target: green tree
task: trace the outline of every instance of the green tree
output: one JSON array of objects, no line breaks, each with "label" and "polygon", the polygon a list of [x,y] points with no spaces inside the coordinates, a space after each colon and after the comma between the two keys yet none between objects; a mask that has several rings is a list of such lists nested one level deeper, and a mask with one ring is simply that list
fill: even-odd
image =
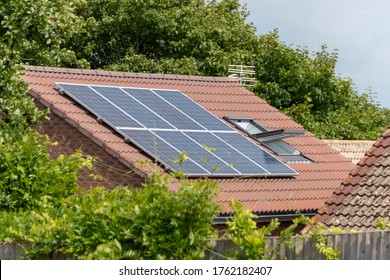
[{"label": "green tree", "polygon": [[79,191],[77,184],[77,178],[78,170],[82,167],[91,167],[91,157],[83,158],[81,151],[69,156],[60,156],[53,161],[49,157],[48,147],[53,144],[34,130],[28,129],[23,130],[13,129],[3,126],[0,132],[0,210],[5,211],[15,211],[21,209],[30,209],[38,207],[41,199],[46,199],[57,202],[66,197]]},{"label": "green tree", "polygon": [[[20,62],[19,56],[20,51],[13,49],[6,40],[0,42],[0,163],[0,210],[7,211],[16,211],[20,209],[31,209],[36,207],[43,198],[56,201],[77,191],[77,175],[79,168],[90,164],[90,159],[83,159],[81,153],[67,157],[61,156],[55,160],[50,159],[47,139],[39,134],[34,130],[35,126],[46,118],[47,111],[39,111],[35,105],[33,99],[29,97],[27,85],[20,80],[24,69],[16,64]],[[9,36],[4,35],[3,39]]]},{"label": "green tree", "polygon": [[63,37],[68,36],[67,29],[71,23],[66,21],[70,20],[67,7],[61,7],[66,1],[15,1],[1,1],[0,10],[0,209],[4,211],[16,211],[22,209],[31,209],[36,207],[42,199],[57,201],[77,191],[77,175],[79,168],[90,165],[90,158],[84,159],[80,152],[68,157],[62,156],[54,160],[50,159],[48,148],[49,144],[46,137],[38,134],[35,130],[35,126],[46,118],[48,110],[41,111],[35,106],[33,98],[28,96],[28,86],[20,80],[24,70],[19,63],[31,60],[38,63],[48,63],[53,60],[53,65],[57,65],[61,59],[65,57],[67,52],[62,49]]},{"label": "green tree", "polygon": [[59,66],[88,67],[88,63],[84,60],[77,60],[74,52],[68,49],[64,48],[64,44],[77,32],[82,22],[73,14],[73,1],[55,0],[0,0],[0,40],[10,49],[15,52],[18,52],[19,62],[36,65]]},{"label": "green tree", "polygon": [[23,72],[22,68],[16,65],[18,60],[15,57],[15,52],[11,50],[4,44],[0,43],[0,123],[0,127],[5,126],[22,129],[35,125],[44,119],[47,112],[38,110],[35,105],[32,98],[27,96],[27,85],[20,80]]},{"label": "green tree", "polygon": [[257,83],[255,91],[259,96],[265,99],[272,105],[280,109],[307,129],[321,138],[338,139],[377,139],[386,128],[389,121],[388,111],[382,108],[375,102],[373,93],[369,92],[360,94],[353,88],[353,82],[348,79],[342,79],[335,74],[335,68],[337,60],[337,52],[329,53],[324,45],[319,52],[311,53],[305,48],[298,48],[294,49],[280,42],[277,31],[260,37],[260,50],[256,64],[256,73]]},{"label": "green tree", "polygon": [[196,74],[209,75],[226,75],[228,64],[237,63],[250,64],[253,60],[257,42],[253,25],[245,23],[247,11],[241,7],[238,0],[207,1],[199,0],[174,1],[170,0],[147,1],[127,0],[88,0],[76,2],[76,14],[84,19],[85,25],[79,35],[74,36],[69,48],[75,51],[79,57],[87,58],[93,68],[104,68],[134,71]]},{"label": "green tree", "polygon": [[22,129],[33,126],[42,121],[46,115],[46,111],[39,112],[33,102],[32,98],[28,97],[27,85],[20,81],[24,69],[18,65],[25,63],[39,65],[88,67],[88,63],[84,60],[77,60],[74,52],[64,48],[64,44],[73,36],[81,22],[72,12],[72,1],[56,0],[52,1],[40,0],[16,0],[6,1],[0,0],[0,123],[5,124]]}]

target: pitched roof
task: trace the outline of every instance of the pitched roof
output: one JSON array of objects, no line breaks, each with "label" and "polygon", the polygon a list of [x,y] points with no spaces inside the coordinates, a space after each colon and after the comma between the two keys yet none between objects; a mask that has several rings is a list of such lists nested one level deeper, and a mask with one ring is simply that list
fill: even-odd
[{"label": "pitched roof", "polygon": [[[58,93],[54,84],[56,82],[148,88],[173,89],[179,90],[218,117],[231,116],[251,117],[270,130],[283,129],[302,129],[302,127],[240,85],[237,79],[231,78],[169,75],[102,71],[26,66],[27,70],[23,78],[28,84],[31,90],[30,94],[97,144],[141,176],[146,177],[151,174],[152,170],[146,167],[136,168],[134,164],[149,157],[133,145],[124,143],[123,138],[108,127],[98,122],[95,117],[79,106],[71,99]],[[231,197],[240,201],[248,208],[260,215],[270,215],[303,212],[315,212],[332,193],[353,167],[352,163],[326,144],[307,131],[303,136],[286,139],[286,141],[314,162],[310,163],[289,163],[288,165],[300,174],[295,177],[261,178],[213,178],[218,184],[221,190],[218,201],[223,207],[223,214],[230,214],[231,210],[227,207]],[[171,189],[175,189],[178,182],[172,182]],[[158,168],[159,172],[164,172],[164,168]]]},{"label": "pitched roof", "polygon": [[366,152],[370,149],[375,142],[376,141],[360,140],[322,140],[336,150],[340,152],[340,154],[349,159],[355,164],[356,164],[364,157]]},{"label": "pitched roof", "polygon": [[365,156],[350,173],[348,177],[343,181],[341,185],[327,201],[324,206],[319,211],[316,220],[330,226],[337,226],[347,230],[355,229],[362,230],[369,230],[374,229],[373,223],[379,217],[390,217],[390,126],[375,143]]}]

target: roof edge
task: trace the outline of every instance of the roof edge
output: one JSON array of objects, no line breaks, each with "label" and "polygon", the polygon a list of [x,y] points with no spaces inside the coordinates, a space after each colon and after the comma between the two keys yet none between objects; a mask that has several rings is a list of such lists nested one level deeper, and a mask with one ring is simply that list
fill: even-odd
[{"label": "roof edge", "polygon": [[[305,211],[301,213],[284,213],[266,214],[262,214],[253,212],[253,213],[258,216],[253,219],[256,223],[262,223],[269,222],[273,219],[277,219],[282,222],[295,220],[293,219],[303,216],[309,217],[313,217],[317,214],[315,210],[310,210],[312,211]],[[226,222],[232,218],[232,214],[228,215],[222,215],[215,217],[213,221],[213,225],[221,225],[226,224]]]}]

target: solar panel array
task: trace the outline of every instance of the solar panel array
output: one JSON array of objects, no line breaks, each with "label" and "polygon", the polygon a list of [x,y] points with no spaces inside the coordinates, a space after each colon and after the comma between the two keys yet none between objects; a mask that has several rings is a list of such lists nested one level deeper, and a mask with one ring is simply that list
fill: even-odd
[{"label": "solar panel array", "polygon": [[[201,176],[215,176],[220,177],[243,176],[293,176],[298,174],[288,166],[236,131],[178,90],[147,89],[105,86],[57,83],[61,90],[127,139],[167,168],[173,171],[183,171],[188,177]],[[183,162],[177,160],[183,151],[189,158]]]}]

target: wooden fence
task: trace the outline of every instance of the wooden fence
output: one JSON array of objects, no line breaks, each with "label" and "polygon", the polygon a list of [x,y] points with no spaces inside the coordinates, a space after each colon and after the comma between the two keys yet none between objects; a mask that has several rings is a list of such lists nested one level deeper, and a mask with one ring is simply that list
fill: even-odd
[{"label": "wooden fence", "polygon": [[[17,243],[13,242],[9,243],[0,243],[0,260],[19,260],[23,259],[23,255],[24,249],[22,246]],[[66,255],[62,253],[57,251],[53,251],[52,253],[47,256],[46,256],[42,259],[55,260],[63,260],[72,259],[72,255]],[[25,245],[28,246],[30,245]]]},{"label": "wooden fence", "polygon": [[[327,245],[332,247],[340,252],[339,257],[342,260],[390,260],[390,231],[374,231],[370,232],[331,234],[327,234]],[[273,247],[277,253],[276,258],[280,259],[299,260],[324,260],[325,256],[318,251],[315,246],[316,240],[308,237],[293,237],[293,247],[291,248],[284,244],[278,244],[278,237],[268,237],[267,244]],[[206,259],[223,259],[223,256],[228,256],[233,253],[237,246],[227,239],[216,239],[211,241],[212,247],[212,251],[206,251]]]},{"label": "wooden fence", "polygon": [[3,243],[5,244],[0,244],[0,260],[17,260],[21,259],[23,253],[23,249],[19,244],[15,243]]},{"label": "wooden fence", "polygon": [[[390,231],[373,231],[371,232],[332,234],[327,235],[327,244],[340,251],[339,259],[346,260],[390,260]],[[306,237],[292,237],[294,246],[290,248],[284,244],[278,244],[277,237],[269,237],[267,240],[268,245],[272,246],[280,259],[299,260],[322,260],[326,257],[319,253],[315,246],[316,240]],[[225,239],[215,239],[210,241],[212,246],[212,251],[206,251],[206,259],[224,259],[224,257],[232,253],[239,248],[229,240]],[[23,250],[21,246],[15,243],[8,243],[4,244],[0,244],[0,259],[22,259]],[[47,259],[67,259],[64,255],[53,253]]]}]

